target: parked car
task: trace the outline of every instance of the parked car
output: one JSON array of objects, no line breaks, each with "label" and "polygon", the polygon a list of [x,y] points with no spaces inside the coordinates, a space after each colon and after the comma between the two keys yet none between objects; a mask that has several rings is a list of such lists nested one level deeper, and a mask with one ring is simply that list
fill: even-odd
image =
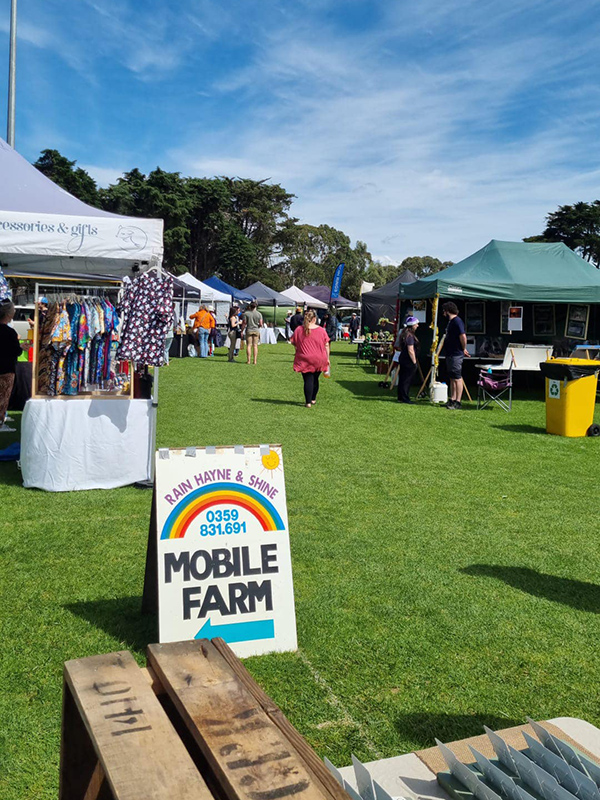
[{"label": "parked car", "polygon": [[16,330],[20,340],[25,340],[28,338],[28,334],[30,327],[28,320],[33,319],[35,308],[34,304],[26,305],[17,305],[15,309],[15,315],[11,326]]}]

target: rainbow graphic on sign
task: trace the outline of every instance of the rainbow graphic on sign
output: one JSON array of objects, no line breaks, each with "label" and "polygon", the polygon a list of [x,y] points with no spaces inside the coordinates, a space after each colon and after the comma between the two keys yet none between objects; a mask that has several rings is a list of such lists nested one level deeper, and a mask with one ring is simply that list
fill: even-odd
[{"label": "rainbow graphic on sign", "polygon": [[269,499],[265,497],[252,488],[232,483],[220,482],[196,489],[179,502],[169,515],[161,533],[161,539],[175,539],[184,537],[190,525],[201,513],[214,506],[225,505],[233,505],[246,509],[258,520],[264,531],[273,531],[286,530],[283,521],[279,513]]}]

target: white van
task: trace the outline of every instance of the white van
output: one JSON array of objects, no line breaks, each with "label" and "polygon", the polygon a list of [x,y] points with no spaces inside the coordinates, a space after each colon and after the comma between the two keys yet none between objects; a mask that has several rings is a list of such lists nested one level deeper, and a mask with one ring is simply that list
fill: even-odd
[{"label": "white van", "polygon": [[28,320],[33,319],[35,307],[33,303],[29,305],[15,305],[15,315],[11,326],[16,330],[20,340],[27,340],[30,327]]}]

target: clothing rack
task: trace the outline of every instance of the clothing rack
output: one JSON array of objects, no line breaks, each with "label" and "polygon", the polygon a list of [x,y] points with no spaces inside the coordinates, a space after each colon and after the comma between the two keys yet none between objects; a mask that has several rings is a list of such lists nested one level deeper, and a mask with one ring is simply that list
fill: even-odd
[{"label": "clothing rack", "polygon": [[[93,285],[71,284],[62,284],[58,285],[54,284],[35,283],[35,300],[36,308],[40,296],[52,295],[54,302],[61,302],[76,296],[88,298],[89,297],[104,297],[110,292],[113,296],[119,294],[121,290],[121,286],[105,286]],[[42,288],[50,289],[50,291],[39,293]]]},{"label": "clothing rack", "polygon": [[[48,295],[55,303],[68,302],[78,302],[82,299],[107,298],[110,292],[112,299],[121,292],[121,286],[107,286],[71,283],[42,283],[36,282],[35,287],[34,327],[33,332],[32,394],[32,398],[48,398],[66,400],[88,399],[97,395],[94,392],[84,392],[74,395],[47,395],[38,393],[39,345],[40,324],[39,319],[39,298]],[[98,394],[104,399],[133,399],[134,395],[133,364],[129,362],[128,370],[129,376],[129,392],[125,394],[103,392]]]}]

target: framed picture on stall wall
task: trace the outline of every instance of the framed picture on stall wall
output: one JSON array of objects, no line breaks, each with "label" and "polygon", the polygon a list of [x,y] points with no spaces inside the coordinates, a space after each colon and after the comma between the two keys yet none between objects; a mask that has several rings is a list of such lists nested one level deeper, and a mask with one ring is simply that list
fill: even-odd
[{"label": "framed picture on stall wall", "polygon": [[501,334],[507,334],[511,333],[508,322],[509,318],[509,309],[515,305],[515,301],[501,301],[501,311],[500,330]]},{"label": "framed picture on stall wall", "polygon": [[533,306],[533,331],[535,336],[554,336],[556,332],[555,309],[554,305],[548,304],[538,304]]},{"label": "framed picture on stall wall", "polygon": [[465,330],[467,334],[481,334],[485,333],[485,302],[467,302],[465,305]]},{"label": "framed picture on stall wall", "polygon": [[587,336],[587,332],[589,317],[590,305],[581,305],[569,304],[565,329],[565,336],[569,338],[585,340]]},{"label": "framed picture on stall wall", "polygon": [[414,300],[412,306],[412,312],[414,316],[418,319],[419,323],[426,323],[427,300]]}]

